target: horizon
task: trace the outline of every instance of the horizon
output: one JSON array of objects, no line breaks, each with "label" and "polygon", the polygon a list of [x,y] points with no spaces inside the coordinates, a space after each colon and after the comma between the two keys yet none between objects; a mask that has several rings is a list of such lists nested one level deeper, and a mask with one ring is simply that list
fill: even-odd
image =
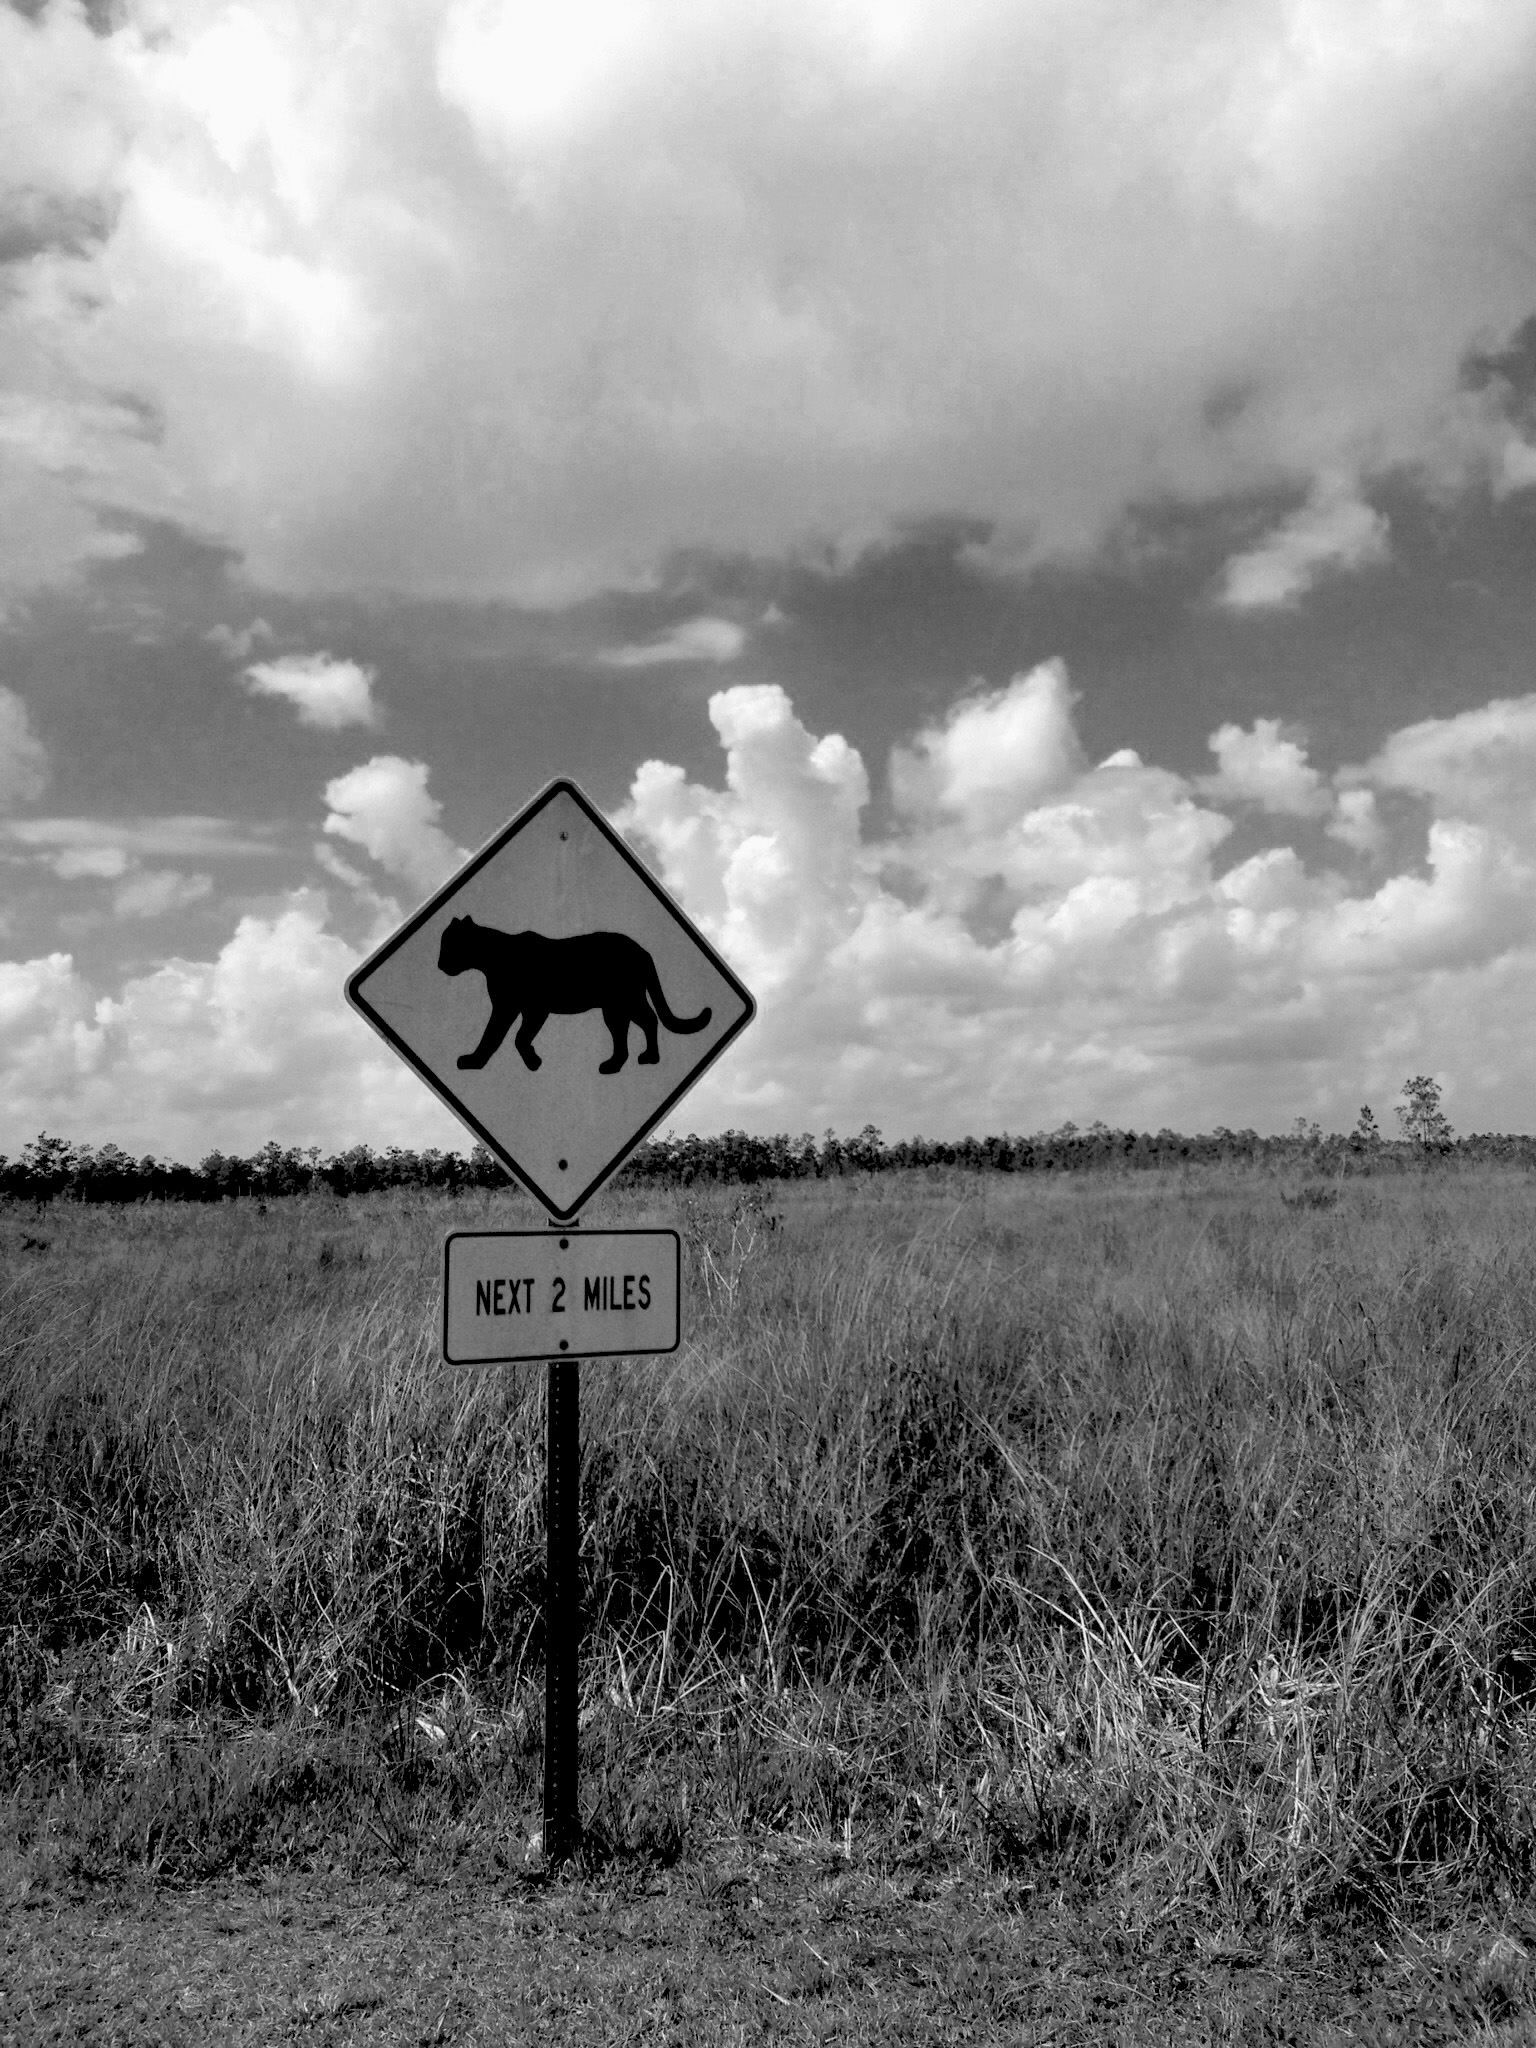
[{"label": "horizon", "polygon": [[[1432,1135],[1410,1128],[1400,1111],[1389,1129],[1374,1117],[1370,1128],[1328,1129],[1298,1117],[1290,1130],[1262,1132],[1247,1126],[1188,1131],[1064,1123],[1054,1128],[1012,1132],[917,1133],[891,1138],[871,1124],[855,1132],[787,1130],[756,1134],[732,1127],[711,1134],[670,1128],[649,1134],[634,1145],[598,1190],[627,1185],[623,1176],[634,1166],[644,1180],[666,1170],[667,1156],[697,1145],[706,1152],[735,1140],[751,1149],[752,1177],[796,1178],[796,1173],[776,1174],[763,1148],[780,1148],[777,1165],[843,1171],[848,1165],[882,1171],[935,1166],[971,1166],[1007,1172],[1039,1170],[1016,1156],[948,1159],[891,1157],[902,1152],[986,1153],[1012,1147],[1066,1151],[1079,1141],[1133,1141],[1141,1148],[1167,1145],[1214,1147],[1223,1163],[1232,1163],[1231,1147],[1287,1148],[1362,1156],[1388,1148],[1447,1155],[1492,1144],[1536,1147],[1536,1134],[1504,1131],[1457,1131],[1446,1121]],[[498,1178],[474,1183],[537,1196],[471,1133],[469,1147],[374,1148],[360,1140],[332,1151],[270,1139],[246,1155],[214,1149],[195,1162],[147,1153],[136,1158],[109,1141],[101,1145],[41,1130],[12,1157],[0,1152],[0,1180],[20,1174],[33,1180],[89,1174],[94,1165],[108,1174],[148,1170],[198,1177],[227,1168],[276,1174],[292,1168],[323,1175],[333,1168],[407,1167],[456,1166]],[[336,1192],[358,1192],[344,1175],[335,1184]]]}]

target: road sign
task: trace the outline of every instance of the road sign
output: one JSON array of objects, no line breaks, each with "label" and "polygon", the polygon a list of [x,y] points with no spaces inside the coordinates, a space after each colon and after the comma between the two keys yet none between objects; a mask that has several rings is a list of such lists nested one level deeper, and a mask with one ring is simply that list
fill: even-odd
[{"label": "road sign", "polygon": [[347,998],[394,1049],[557,1219],[570,1219],[754,1016],[753,997],[679,907],[573,782],[554,780],[348,979]]},{"label": "road sign", "polygon": [[631,1229],[555,1233],[547,1227],[536,1231],[452,1232],[445,1241],[444,1356],[449,1363],[493,1363],[671,1352],[679,1346],[680,1240],[675,1231]]}]

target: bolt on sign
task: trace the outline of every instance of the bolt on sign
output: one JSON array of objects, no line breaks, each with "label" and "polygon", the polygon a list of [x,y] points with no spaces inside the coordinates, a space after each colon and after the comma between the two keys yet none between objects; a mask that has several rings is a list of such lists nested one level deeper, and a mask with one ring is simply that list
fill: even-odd
[{"label": "bolt on sign", "polygon": [[752,1018],[754,1000],[714,949],[573,782],[561,779],[549,785],[348,979],[347,999],[557,1220],[571,1219]]}]

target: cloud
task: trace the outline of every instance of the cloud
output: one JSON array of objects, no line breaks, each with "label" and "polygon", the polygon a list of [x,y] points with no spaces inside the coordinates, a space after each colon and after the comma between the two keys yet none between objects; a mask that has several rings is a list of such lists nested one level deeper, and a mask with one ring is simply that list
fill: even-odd
[{"label": "cloud", "polygon": [[323,830],[362,847],[380,866],[424,895],[439,886],[468,856],[437,825],[442,805],[427,792],[428,766],[381,754],[328,783],[324,792],[329,811]]},{"label": "cloud", "polygon": [[723,663],[738,660],[748,640],[745,628],[731,621],[717,617],[701,616],[682,622],[653,641],[628,645],[598,655],[600,664],[620,668],[638,668],[679,663]]},{"label": "cloud", "polygon": [[249,576],[279,589],[379,589],[545,600],[650,583],[677,549],[847,555],[934,515],[990,525],[992,559],[1017,565],[1098,548],[1130,506],[1312,490],[1306,508],[1227,570],[1225,601],[1241,608],[1294,601],[1317,577],[1380,560],[1386,534],[1366,495],[1378,479],[1520,488],[1530,464],[1506,389],[1465,390],[1468,356],[1495,357],[1536,307],[1536,247],[1509,228],[1536,204],[1536,11],[1527,0],[1264,0],[1245,8],[966,4],[790,0],[772,8],[706,9],[678,0],[597,0],[555,13],[507,0],[341,0],[323,9],[217,0],[126,0],[113,33],[93,36],[73,9],[0,10],[1,219],[12,218],[0,555],[13,588],[136,544],[98,508],[177,520],[242,552]]},{"label": "cloud", "polygon": [[[94,1006],[67,953],[57,953],[22,962],[0,962],[0,1039],[6,1054],[0,1074],[7,1134],[20,1139],[45,1123],[47,1110],[77,1096],[82,1070],[96,1056],[99,1040],[94,1031]],[[31,1123],[34,1106],[40,1113],[37,1127]]]},{"label": "cloud", "polygon": [[1374,791],[1367,788],[1344,788],[1337,790],[1335,815],[1325,828],[1328,833],[1360,855],[1370,856],[1378,854],[1384,846],[1386,834],[1378,810]]},{"label": "cloud", "polygon": [[1426,719],[1394,733],[1359,773],[1362,780],[1381,788],[1407,791],[1430,799],[1459,815],[1482,817],[1492,810],[1522,819],[1530,807],[1532,787],[1536,785],[1536,695],[1494,700],[1485,706],[1451,716]]},{"label": "cloud", "polygon": [[[1441,1074],[1464,1127],[1528,1124],[1522,1063],[1506,1064],[1536,990],[1536,815],[1499,793],[1529,788],[1536,696],[1407,729],[1331,788],[1272,720],[1212,736],[1220,771],[1196,785],[1123,751],[1089,767],[1062,722],[1072,703],[1066,673],[1053,663],[957,709],[896,757],[897,827],[883,842],[861,836],[863,766],[842,741],[806,732],[782,691],[725,690],[709,706],[726,754],[726,791],[712,792],[654,761],[637,775],[624,821],[761,997],[760,1020],[689,1105],[684,1120],[855,1127],[870,1118],[890,1130],[1026,1129],[1092,1115],[1138,1126],[1285,1125],[1299,1109],[1350,1122],[1361,1098],[1395,1093],[1406,1070]],[[1418,859],[1360,892],[1278,844],[1220,870],[1231,823],[1219,803],[1253,803],[1267,815],[1320,817],[1360,851],[1381,850],[1375,794],[1396,787],[1429,796],[1432,809]],[[837,760],[839,803],[821,793],[812,831],[789,826],[819,790],[816,761]]]},{"label": "cloud", "polygon": [[1086,765],[1072,720],[1075,697],[1063,662],[1055,659],[1014,680],[1004,689],[967,698],[954,707],[943,726],[920,734],[911,748],[897,748],[891,762],[892,793],[899,810],[914,815],[940,813],[963,814],[968,821],[993,822],[1018,815],[1036,800],[1074,780]]},{"label": "cloud", "polygon": [[354,661],[334,659],[327,653],[289,655],[247,667],[243,673],[251,694],[281,698],[296,707],[301,724],[325,730],[339,730],[349,725],[376,725],[377,711],[371,694],[375,671]]},{"label": "cloud", "polygon": [[120,820],[62,816],[11,819],[0,823],[0,840],[24,849],[59,850],[58,858],[74,860],[76,874],[92,871],[82,858],[98,856],[114,860],[120,854],[183,859],[271,857],[276,849],[268,831],[207,815],[169,815]]},{"label": "cloud", "polygon": [[1494,477],[1494,485],[1497,496],[1507,496],[1519,491],[1536,487],[1536,444],[1512,436],[1502,447],[1498,465]]},{"label": "cloud", "polygon": [[641,765],[619,824],[643,833],[664,856],[667,873],[677,878],[689,904],[709,918],[731,957],[754,957],[764,989],[778,986],[781,963],[834,946],[846,937],[861,889],[857,823],[870,791],[859,755],[837,734],[816,741],[795,717],[786,694],[776,685],[742,685],[711,698],[709,714],[728,752],[728,789],[722,796],[687,784],[680,769],[655,761]]},{"label": "cloud", "polygon": [[657,30],[666,33],[665,11],[628,0],[580,0],[555,12],[518,0],[509,5],[484,4],[484,0],[457,0],[445,10],[437,60],[438,83],[446,99],[462,108],[489,150],[512,153],[524,145],[559,138],[599,117],[631,88],[637,66],[643,71],[656,63]]},{"label": "cloud", "polygon": [[30,802],[42,793],[49,776],[48,752],[31,730],[25,701],[9,688],[0,686],[0,805]]},{"label": "cloud", "polygon": [[63,880],[91,879],[96,880],[116,880],[125,875],[130,867],[130,856],[120,844],[104,844],[96,846],[66,846],[53,856],[50,863],[56,875]]},{"label": "cloud", "polygon": [[246,662],[256,646],[275,637],[273,630],[264,618],[257,618],[241,629],[234,629],[222,623],[217,624],[208,631],[206,638],[230,658],[240,662]]},{"label": "cloud", "polygon": [[1216,773],[1197,780],[1202,793],[1215,799],[1253,802],[1268,814],[1309,817],[1327,813],[1334,803],[1318,771],[1309,764],[1302,742],[1282,736],[1281,720],[1258,718],[1249,732],[1229,722],[1211,736],[1209,744],[1219,763]]},{"label": "cloud", "polygon": [[1300,510],[1274,529],[1258,546],[1232,558],[1225,566],[1217,602],[1231,610],[1273,609],[1293,604],[1321,578],[1383,563],[1389,556],[1388,521],[1345,486],[1319,486]]},{"label": "cloud", "polygon": [[135,874],[114,892],[113,909],[116,916],[150,919],[184,908],[209,896],[213,888],[212,877],[202,873],[186,874],[170,869],[151,869]]},{"label": "cloud", "polygon": [[393,1056],[369,1046],[370,1035],[341,1000],[342,982],[357,956],[327,929],[324,897],[301,893],[273,916],[245,916],[213,961],[169,960],[149,974],[130,978],[116,995],[97,995],[66,952],[0,966],[0,1149],[13,1151],[43,1127],[89,1141],[195,1160],[214,1147],[250,1153],[271,1137],[337,1149],[370,1134],[386,1134],[403,1143],[453,1144],[458,1127]]},{"label": "cloud", "polygon": [[[1053,661],[992,690],[973,690],[897,752],[889,827],[870,828],[870,775],[845,737],[810,730],[780,686],[740,683],[709,699],[724,775],[714,787],[659,759],[641,763],[618,819],[759,998],[759,1019],[679,1109],[682,1128],[852,1129],[873,1120],[891,1134],[1033,1129],[1095,1118],[1139,1128],[1287,1127],[1300,1112],[1346,1128],[1365,1099],[1382,1113],[1410,1072],[1435,1072],[1458,1128],[1529,1128],[1528,1025],[1536,1005],[1536,694],[1390,732],[1370,759],[1324,775],[1273,720],[1212,735],[1218,772],[1195,781],[1120,749],[1094,764],[1077,739],[1071,678]],[[12,1150],[40,1127],[194,1158],[213,1145],[466,1142],[430,1096],[345,1009],[341,987],[357,951],[335,933],[324,895],[300,891],[272,910],[242,917],[211,960],[170,959],[108,991],[95,987],[66,952],[0,963],[0,1149]],[[425,892],[462,857],[440,825],[425,764],[382,755],[329,784],[327,831]],[[1299,814],[1377,860],[1364,874],[1306,860],[1282,835]],[[129,911],[170,907],[204,879],[130,871],[117,878]],[[1277,841],[1229,862],[1236,807],[1274,822]],[[368,885],[346,859],[332,855],[351,921]],[[1396,863],[1386,872],[1378,798],[1391,810]],[[59,852],[109,844],[77,834]]]},{"label": "cloud", "polygon": [[214,817],[174,816],[123,821],[62,817],[0,820],[0,845],[15,848],[11,858],[48,867],[63,882],[118,883],[111,896],[115,916],[146,919],[158,917],[208,897],[214,888],[211,876],[200,872],[187,874],[179,868],[142,866],[144,856],[163,859],[270,857],[275,850],[271,840]]}]

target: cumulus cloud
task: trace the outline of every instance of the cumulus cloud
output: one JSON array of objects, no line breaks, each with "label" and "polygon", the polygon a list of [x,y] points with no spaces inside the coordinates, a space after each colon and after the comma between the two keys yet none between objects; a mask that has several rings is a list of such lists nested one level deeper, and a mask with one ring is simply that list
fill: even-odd
[{"label": "cumulus cloud", "polygon": [[746,646],[747,630],[731,620],[702,615],[683,622],[649,642],[631,644],[602,653],[598,658],[603,665],[621,668],[639,668],[682,663],[725,663],[738,659]]},{"label": "cumulus cloud", "polygon": [[1380,853],[1385,843],[1385,830],[1381,820],[1374,791],[1363,787],[1344,787],[1337,790],[1334,815],[1325,828],[1329,834],[1359,854],[1368,856]]},{"label": "cumulus cloud", "polygon": [[1232,723],[1221,726],[1208,742],[1219,763],[1216,773],[1199,779],[1199,788],[1209,797],[1253,802],[1269,814],[1308,817],[1328,812],[1333,802],[1318,771],[1308,762],[1304,745],[1296,738],[1284,736],[1280,719],[1258,718],[1248,732]]},{"label": "cumulus cloud", "polygon": [[[659,759],[640,765],[619,821],[757,994],[759,1019],[681,1108],[684,1127],[855,1128],[872,1119],[891,1133],[1031,1129],[1095,1117],[1138,1127],[1287,1126],[1298,1112],[1351,1124],[1361,1099],[1388,1104],[1408,1072],[1435,1071],[1459,1128],[1529,1128],[1528,1024],[1536,999],[1536,694],[1391,732],[1371,759],[1324,776],[1272,720],[1212,735],[1217,773],[1192,780],[1122,749],[1092,763],[1075,733],[1071,679],[1049,662],[994,690],[973,690],[896,754],[890,827],[870,830],[870,775],[846,738],[809,729],[778,685],[735,685],[709,700],[724,776],[714,787]],[[356,951],[333,932],[325,897],[302,891],[271,912],[243,917],[213,960],[172,959],[108,992],[93,987],[67,953],[0,963],[0,1150],[44,1127],[192,1157],[213,1145],[465,1142],[427,1093],[346,1010],[340,991]],[[382,755],[329,784],[327,831],[425,892],[462,857],[440,825],[425,765]],[[1379,861],[1365,872],[1305,859],[1283,834],[1300,817]],[[129,869],[116,882],[144,915],[201,881]],[[1234,810],[1272,820],[1277,842],[1230,862]],[[1392,810],[1397,861],[1387,872],[1379,798]],[[336,878],[367,896],[361,872],[333,848]],[[76,832],[57,851],[108,845]]]},{"label": "cumulus cloud", "polygon": [[711,698],[710,715],[727,751],[727,790],[723,795],[687,784],[681,769],[654,760],[641,766],[619,823],[642,833],[661,853],[689,903],[710,918],[730,957],[754,960],[760,989],[775,991],[792,960],[834,946],[846,937],[861,892],[858,820],[870,792],[860,755],[838,734],[815,739],[795,717],[786,694],[776,685],[742,685]]},{"label": "cumulus cloud", "polygon": [[336,731],[350,725],[372,726],[378,721],[372,694],[375,671],[356,662],[335,659],[326,653],[288,655],[246,667],[243,678],[252,694],[283,699],[295,707],[302,725]]},{"label": "cumulus cloud", "polygon": [[108,996],[95,993],[67,952],[0,966],[0,1149],[12,1150],[38,1129],[194,1160],[213,1147],[250,1152],[270,1137],[337,1148],[367,1136],[407,1143],[453,1143],[458,1126],[346,1009],[340,989],[357,956],[327,928],[325,898],[301,893],[274,915],[244,917],[213,961],[173,959]]},{"label": "cumulus cloud", "polygon": [[442,805],[428,793],[428,765],[382,754],[327,783],[324,796],[329,809],[323,830],[361,847],[387,872],[399,878],[424,895],[441,884],[468,856],[438,826]]},{"label": "cumulus cloud", "polygon": [[1093,549],[1131,504],[1318,485],[1308,507],[1228,570],[1225,598],[1239,607],[1290,602],[1319,575],[1381,558],[1380,516],[1326,479],[1392,475],[1520,488],[1529,456],[1495,386],[1469,402],[1460,368],[1474,350],[1493,357],[1536,308],[1536,247],[1508,230],[1536,201],[1536,11],[1527,0],[1264,0],[1251,7],[1157,9],[1112,5],[787,0],[771,9],[597,0],[553,11],[506,0],[341,0],[323,9],[217,0],[123,0],[112,34],[93,36],[72,7],[0,11],[1,218],[14,221],[0,534],[6,578],[21,585],[135,543],[99,506],[180,520],[241,550],[251,576],[278,587],[377,588],[547,598],[648,581],[674,549],[850,551],[935,514],[990,523],[998,563]]},{"label": "cumulus cloud", "polygon": [[1265,537],[1256,547],[1232,558],[1224,568],[1218,602],[1234,611],[1270,609],[1293,604],[1322,577],[1385,562],[1390,552],[1388,522],[1349,488],[1326,484],[1315,491],[1304,506]]},{"label": "cumulus cloud", "polygon": [[0,806],[29,802],[41,794],[47,783],[49,766],[46,749],[31,730],[25,701],[10,689],[0,686]]},{"label": "cumulus cloud", "polygon": [[891,762],[892,793],[899,810],[915,815],[947,813],[989,823],[1013,816],[1037,799],[1077,778],[1085,764],[1071,715],[1075,699],[1064,664],[1058,660],[1046,663],[1002,689],[961,700],[941,727],[921,732],[912,747],[896,749]]},{"label": "cumulus cloud", "polygon": [[1395,732],[1360,772],[1361,779],[1378,787],[1408,791],[1430,799],[1458,815],[1481,816],[1491,807],[1522,816],[1530,809],[1532,787],[1536,785],[1536,695],[1494,700],[1485,706],[1451,716],[1426,719]]},{"label": "cumulus cloud", "polygon": [[75,1100],[83,1070],[97,1054],[99,1039],[95,1032],[95,1004],[77,975],[70,955],[56,952],[37,959],[0,962],[0,1035],[6,1052],[0,1080],[8,1098],[9,1129],[20,1138],[35,1127],[30,1121],[33,1105],[43,1109]]},{"label": "cumulus cloud", "polygon": [[[1530,782],[1530,765],[1507,756],[1536,737],[1536,697],[1408,729],[1331,788],[1272,720],[1212,736],[1220,771],[1196,785],[1123,751],[1088,767],[1062,727],[1072,693],[1056,664],[965,704],[896,759],[897,829],[884,843],[860,837],[863,768],[843,743],[806,732],[782,691],[722,691],[709,707],[726,752],[726,791],[712,792],[657,762],[637,775],[625,821],[764,999],[757,1026],[705,1084],[714,1117],[940,1130],[1022,1128],[1096,1115],[1137,1125],[1285,1124],[1298,1109],[1350,1119],[1362,1096],[1392,1094],[1413,1065],[1445,1075],[1464,1124],[1528,1124],[1518,1067],[1497,1078],[1522,1008],[1536,1002],[1536,817],[1500,796]],[[1218,858],[1232,826],[1221,804],[1254,803],[1274,817],[1319,817],[1360,851],[1381,849],[1376,789],[1428,795],[1433,815],[1410,867],[1360,891],[1279,844],[1222,871]],[[814,796],[815,835],[779,823],[787,798],[795,820]],[[838,803],[821,790],[816,759],[838,761]],[[964,780],[968,760],[993,764],[976,786]],[[989,730],[1017,744],[970,747]],[[785,911],[804,892],[804,921]]]}]

